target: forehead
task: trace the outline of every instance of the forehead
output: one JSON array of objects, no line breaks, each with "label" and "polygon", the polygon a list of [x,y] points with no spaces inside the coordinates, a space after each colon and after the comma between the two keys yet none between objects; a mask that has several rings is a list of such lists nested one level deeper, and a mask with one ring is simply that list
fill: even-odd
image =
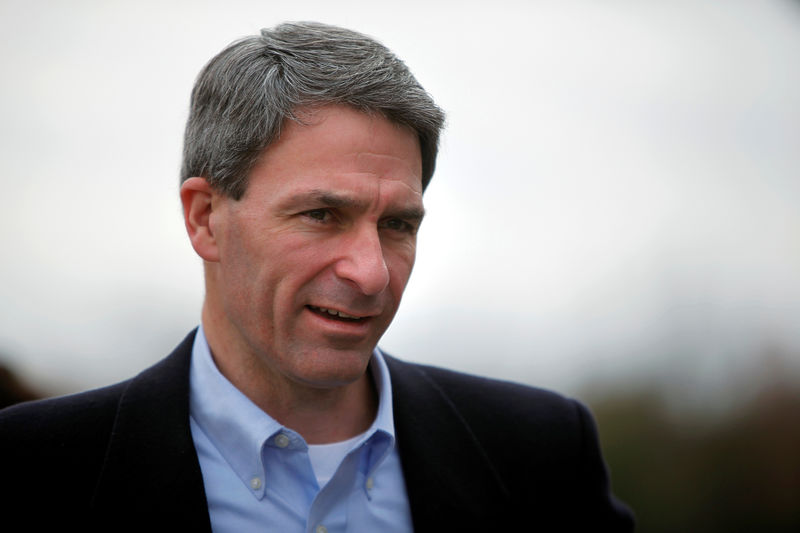
[{"label": "forehead", "polygon": [[422,164],[418,137],[413,130],[396,124],[379,115],[360,112],[345,106],[326,106],[312,110],[305,109],[298,113],[301,122],[287,121],[282,130],[280,138],[266,149],[251,172],[248,189],[272,189],[272,193],[279,193],[278,189],[318,188],[328,186],[344,186],[357,189],[371,189],[377,188],[406,189],[410,194],[421,195]]}]

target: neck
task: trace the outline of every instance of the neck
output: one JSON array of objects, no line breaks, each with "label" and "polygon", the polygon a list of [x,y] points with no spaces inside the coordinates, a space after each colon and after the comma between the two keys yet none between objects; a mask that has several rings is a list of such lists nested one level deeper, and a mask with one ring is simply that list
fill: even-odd
[{"label": "neck", "polygon": [[378,396],[369,370],[354,382],[334,387],[317,387],[291,380],[276,370],[265,355],[256,353],[228,328],[224,316],[217,316],[206,301],[202,314],[203,328],[216,366],[231,383],[260,408],[281,424],[297,432],[310,444],[323,444],[345,440],[364,432],[370,427],[377,413]]}]

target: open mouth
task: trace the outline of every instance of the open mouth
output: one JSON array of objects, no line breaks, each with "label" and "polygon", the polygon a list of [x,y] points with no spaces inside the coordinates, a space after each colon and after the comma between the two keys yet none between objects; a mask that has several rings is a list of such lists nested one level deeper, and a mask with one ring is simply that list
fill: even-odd
[{"label": "open mouth", "polygon": [[359,317],[347,314],[337,310],[309,305],[305,306],[311,311],[326,318],[346,322],[354,322],[356,323],[365,321],[368,317]]}]

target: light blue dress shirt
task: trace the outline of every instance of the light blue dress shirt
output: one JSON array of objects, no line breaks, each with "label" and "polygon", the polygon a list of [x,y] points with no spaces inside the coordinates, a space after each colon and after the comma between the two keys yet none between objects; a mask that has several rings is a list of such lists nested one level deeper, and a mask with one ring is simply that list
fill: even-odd
[{"label": "light blue dress shirt", "polygon": [[300,532],[313,533],[366,532],[412,532],[411,518],[405,484],[395,443],[390,375],[382,355],[376,347],[369,366],[379,397],[378,415],[369,429],[352,445],[330,480],[320,489],[308,456],[308,445],[298,433],[283,426],[254,404],[218,371],[201,326],[194,341],[190,372],[190,417],[191,431],[202,472],[212,528],[214,532]]}]

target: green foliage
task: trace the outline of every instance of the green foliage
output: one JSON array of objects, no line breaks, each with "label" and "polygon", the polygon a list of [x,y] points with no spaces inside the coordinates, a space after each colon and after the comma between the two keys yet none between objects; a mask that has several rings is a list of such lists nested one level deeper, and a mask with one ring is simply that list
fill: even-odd
[{"label": "green foliage", "polygon": [[644,533],[696,531],[707,532],[800,532],[800,385],[787,383],[783,380],[766,386],[747,404],[722,415],[695,412],[678,414],[668,409],[663,396],[652,390],[601,397],[589,402],[597,419],[605,457],[609,465],[615,494],[633,508],[637,516],[637,530]]}]

